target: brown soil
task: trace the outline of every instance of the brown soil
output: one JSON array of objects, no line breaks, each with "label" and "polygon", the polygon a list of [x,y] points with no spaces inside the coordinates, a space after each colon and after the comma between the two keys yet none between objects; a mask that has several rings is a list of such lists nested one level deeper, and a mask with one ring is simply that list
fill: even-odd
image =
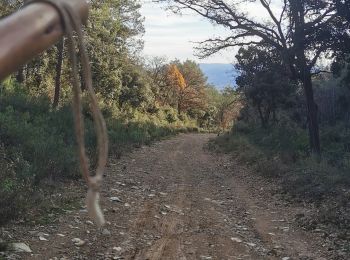
[{"label": "brown soil", "polygon": [[[102,195],[102,203],[108,223],[105,231],[97,230],[88,220],[86,212],[83,207],[70,211],[63,215],[58,215],[48,224],[29,227],[18,225],[9,226],[2,230],[3,234],[8,240],[26,243],[34,253],[8,253],[7,258],[14,259],[181,259],[330,259],[321,234],[304,231],[295,225],[295,216],[309,210],[305,207],[296,206],[279,199],[273,194],[276,189],[274,184],[263,180],[236,163],[230,156],[212,153],[205,148],[211,135],[186,134],[139,149],[119,160],[111,160],[108,170]],[[72,241],[76,237],[86,242],[83,246],[77,246]],[[77,192],[81,193],[81,206],[84,202],[84,193],[77,187]],[[111,201],[110,197],[118,197],[122,202]],[[40,236],[48,241],[39,240]]]}]

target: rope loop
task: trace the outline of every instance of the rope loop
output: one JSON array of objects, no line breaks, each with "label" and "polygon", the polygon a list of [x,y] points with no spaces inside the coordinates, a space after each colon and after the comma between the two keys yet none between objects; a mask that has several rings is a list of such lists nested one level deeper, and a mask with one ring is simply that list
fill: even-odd
[{"label": "rope loop", "polygon": [[[97,98],[93,88],[91,69],[84,39],[81,20],[79,16],[71,6],[64,1],[52,0],[28,0],[25,5],[36,3],[47,3],[54,7],[59,13],[64,31],[68,44],[68,49],[69,57],[72,68],[71,77],[72,75],[73,95],[72,105],[73,109],[75,133],[77,141],[78,147],[80,167],[84,178],[89,188],[87,198],[87,207],[89,215],[100,228],[105,222],[104,217],[99,204],[99,193],[108,157],[108,138],[106,124],[98,104]],[[97,137],[98,155],[96,174],[93,176],[90,175],[90,168],[85,146],[85,139],[84,122],[82,110],[82,84],[79,78],[79,61],[76,49],[79,50],[80,63],[82,68],[82,81],[90,99],[90,105]],[[76,39],[75,41],[74,32],[76,33]]]}]

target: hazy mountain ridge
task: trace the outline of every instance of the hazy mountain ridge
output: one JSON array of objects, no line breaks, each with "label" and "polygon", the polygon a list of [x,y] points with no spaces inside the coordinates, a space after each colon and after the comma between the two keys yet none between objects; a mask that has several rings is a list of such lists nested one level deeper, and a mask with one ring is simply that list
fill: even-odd
[{"label": "hazy mountain ridge", "polygon": [[211,63],[212,64],[206,63],[201,63],[203,64],[199,64],[203,72],[208,78],[208,83],[213,85],[217,87],[218,89],[222,89],[227,86],[235,86],[236,84],[235,80],[239,73],[235,70],[233,65],[231,64]]}]

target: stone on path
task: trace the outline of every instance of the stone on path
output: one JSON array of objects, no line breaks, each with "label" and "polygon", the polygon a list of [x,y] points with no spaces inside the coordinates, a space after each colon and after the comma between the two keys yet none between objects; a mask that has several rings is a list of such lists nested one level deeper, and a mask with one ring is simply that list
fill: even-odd
[{"label": "stone on path", "polygon": [[85,245],[86,242],[82,240],[79,238],[75,238],[73,239],[72,240],[72,241],[75,245],[79,247]]},{"label": "stone on path", "polygon": [[231,240],[238,243],[242,243],[243,241],[239,238],[235,237],[231,237]]},{"label": "stone on path", "polygon": [[11,246],[12,250],[14,250],[16,252],[21,252],[32,253],[32,251],[28,245],[24,243],[12,243]]},{"label": "stone on path", "polygon": [[113,202],[122,202],[122,200],[118,197],[110,197],[109,199]]},{"label": "stone on path", "polygon": [[111,234],[111,233],[108,229],[104,228],[106,229],[103,229],[102,234],[106,236],[112,235]]},{"label": "stone on path", "polygon": [[48,241],[48,239],[44,238],[46,237],[40,236],[39,235],[39,240],[42,241]]}]

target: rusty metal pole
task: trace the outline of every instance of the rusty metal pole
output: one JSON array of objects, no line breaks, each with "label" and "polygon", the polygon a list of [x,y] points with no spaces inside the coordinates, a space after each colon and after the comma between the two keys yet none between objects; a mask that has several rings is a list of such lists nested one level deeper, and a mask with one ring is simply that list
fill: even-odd
[{"label": "rusty metal pole", "polygon": [[[1,20],[0,21],[0,81],[8,76],[37,55],[49,48],[54,44],[59,41],[63,34],[63,29],[61,23],[59,14],[55,8],[49,4],[43,3],[34,3],[27,6],[15,13]],[[80,16],[83,23],[85,23],[88,17],[88,4],[86,0],[57,0],[60,1],[65,1],[73,7]]]}]

